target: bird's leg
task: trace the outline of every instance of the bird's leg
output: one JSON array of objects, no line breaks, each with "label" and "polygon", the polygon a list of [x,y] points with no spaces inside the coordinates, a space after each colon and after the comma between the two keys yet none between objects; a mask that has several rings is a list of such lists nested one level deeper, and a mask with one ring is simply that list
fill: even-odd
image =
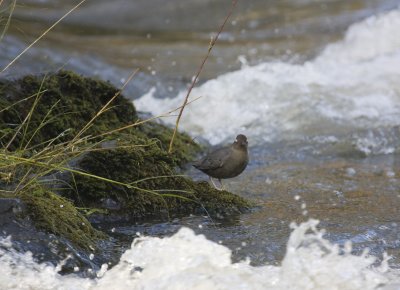
[{"label": "bird's leg", "polygon": [[218,188],[214,182],[211,176],[209,176],[209,178],[211,182],[215,188],[215,189],[219,190],[223,190],[219,188]]},{"label": "bird's leg", "polygon": [[225,190],[224,184],[223,184],[221,179],[218,179],[220,183],[221,187],[220,190]]}]

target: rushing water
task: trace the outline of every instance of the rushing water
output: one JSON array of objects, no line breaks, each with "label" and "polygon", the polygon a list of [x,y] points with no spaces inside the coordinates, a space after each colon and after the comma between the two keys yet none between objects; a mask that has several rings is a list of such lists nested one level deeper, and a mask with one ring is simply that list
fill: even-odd
[{"label": "rushing water", "polygon": [[[245,133],[254,143],[273,142],[281,140],[305,139],[315,137],[312,142],[337,143],[341,141],[343,135],[359,132],[364,129],[369,130],[389,130],[399,125],[400,87],[398,80],[400,73],[400,54],[399,50],[400,38],[397,28],[400,24],[400,10],[395,10],[384,15],[369,18],[363,22],[352,25],[346,33],[344,39],[329,45],[315,59],[299,64],[278,61],[262,63],[255,66],[243,66],[240,70],[222,75],[207,82],[193,91],[192,98],[202,97],[187,108],[182,124],[182,128],[193,134],[205,137],[213,143],[218,143],[234,136],[238,130]],[[175,99],[158,99],[153,97],[154,89],[135,103],[139,109],[150,111],[157,115],[179,106],[182,101],[184,92]],[[383,152],[396,149],[394,144],[389,148],[377,144]],[[369,151],[360,144],[360,150]],[[166,121],[175,121],[170,118]]]},{"label": "rushing water", "polygon": [[[396,1],[348,1],[268,1],[268,10],[262,0],[241,3],[206,69],[205,79],[192,92],[192,99],[200,98],[186,107],[180,127],[196,138],[204,138],[213,145],[230,142],[240,132],[249,137],[251,160],[248,169],[239,177],[226,182],[230,190],[255,201],[257,205],[252,212],[239,216],[211,220],[208,216],[193,216],[147,224],[109,224],[100,226],[121,241],[123,256],[110,270],[105,265],[96,269],[98,278],[89,279],[73,274],[61,276],[58,272],[63,262],[58,267],[36,263],[28,253],[16,253],[9,239],[2,240],[0,247],[0,289],[378,289],[400,289],[400,216],[400,164],[398,156],[400,145],[400,9]],[[44,72],[64,65],[86,74],[100,76],[119,85],[135,66],[142,66],[142,72],[127,91],[138,109],[158,115],[180,106],[185,93],[185,88],[207,47],[210,34],[226,12],[226,6],[213,1],[188,5],[183,1],[171,1],[178,6],[160,5],[160,17],[140,17],[139,8],[150,10],[149,1],[128,2],[120,0],[111,5],[108,1],[89,3],[55,33],[51,34],[6,72],[3,76],[14,77],[25,72]],[[0,64],[5,66],[46,21],[58,19],[61,7],[68,9],[67,1],[58,1],[59,6],[50,5],[45,1],[26,1],[29,8],[23,7],[15,12],[20,25],[36,24],[23,26],[27,36],[21,37],[18,26],[10,26],[10,32],[0,43]],[[196,179],[205,179],[204,175],[191,169],[186,173]],[[201,12],[211,8],[214,18],[208,22]],[[105,12],[111,15],[102,23],[97,21]],[[174,117],[164,117],[164,122],[174,124]]]},{"label": "rushing water", "polygon": [[[190,229],[183,228],[171,238],[137,238],[131,248],[123,254],[118,265],[109,270],[105,264],[97,274],[97,279],[85,279],[72,275],[60,276],[56,267],[36,264],[28,253],[23,255],[10,251],[0,250],[2,278],[0,282],[1,289],[339,289],[397,289],[400,285],[395,271],[388,271],[386,259],[379,266],[372,266],[374,259],[366,253],[356,256],[351,254],[351,244],[346,244],[342,249],[321,238],[324,233],[316,230],[317,221],[312,220],[299,226],[293,225],[294,229],[287,244],[286,254],[280,266],[269,266],[251,267],[248,260],[232,264],[230,250],[221,245],[211,242],[201,235],[195,235]],[[5,240],[2,247],[7,246],[9,241]]]}]

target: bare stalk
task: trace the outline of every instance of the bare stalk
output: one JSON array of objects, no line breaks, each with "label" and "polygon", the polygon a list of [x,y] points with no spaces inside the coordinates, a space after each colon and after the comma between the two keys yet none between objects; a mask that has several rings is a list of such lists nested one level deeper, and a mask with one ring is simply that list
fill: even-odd
[{"label": "bare stalk", "polygon": [[[135,127],[140,125],[154,120],[157,119],[170,116],[170,114],[182,108],[182,106],[179,107],[174,109],[156,116],[143,120],[139,120],[134,123],[130,124],[120,128],[115,129],[111,131],[106,132],[93,137],[88,138],[87,140],[91,140],[90,139],[99,137],[112,134],[113,133],[128,129],[128,128]],[[201,96],[194,99],[189,102],[186,103],[189,104],[201,98]]]},{"label": "bare stalk", "polygon": [[87,0],[83,0],[80,2],[71,9],[59,19],[52,25],[46,30],[37,38],[29,45],[19,54],[6,66],[0,71],[0,73],[2,73],[6,70],[12,65],[24,54],[34,45],[41,39],[51,30],[57,25],[65,18],[71,13],[84,3]]},{"label": "bare stalk", "polygon": [[[6,23],[2,32],[0,36],[0,41],[2,40],[10,24],[12,16],[16,6],[16,1],[18,0],[14,0],[11,5],[10,8],[9,16],[8,17]],[[3,0],[0,1],[0,6],[2,5],[3,1]]]},{"label": "bare stalk", "polygon": [[169,146],[168,154],[169,153],[171,153],[173,148],[173,144],[175,137],[183,111],[188,102],[188,99],[194,86],[196,83],[200,74],[201,73],[206,62],[210,54],[213,47],[214,47],[228,20],[232,14],[235,7],[238,1],[239,0],[233,0],[229,11],[218,31],[216,35],[211,41],[208,48],[208,51],[201,64],[189,88],[185,98],[178,115],[173,133]]}]

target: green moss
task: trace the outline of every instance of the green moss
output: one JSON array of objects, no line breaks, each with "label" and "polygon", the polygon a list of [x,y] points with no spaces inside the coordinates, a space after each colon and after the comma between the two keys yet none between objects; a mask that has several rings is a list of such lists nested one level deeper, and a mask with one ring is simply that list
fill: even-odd
[{"label": "green moss", "polygon": [[[13,82],[6,81],[0,82],[0,109],[11,107],[0,114],[0,130],[9,130],[9,134],[3,137],[1,141],[5,145],[13,135],[11,129],[22,123],[33,107],[33,113],[24,130],[25,134],[18,134],[9,149],[18,148],[25,145],[27,141],[32,138],[31,144],[42,144],[54,138],[59,137],[53,144],[70,140],[79,132],[118,91],[115,87],[106,82],[82,77],[67,71],[62,71],[56,74],[42,77],[34,76],[28,76]],[[112,107],[99,117],[95,121],[85,134],[94,136],[132,123],[137,120],[136,110],[131,102],[121,96],[114,100]],[[41,124],[45,125],[34,135],[35,131]]]},{"label": "green moss", "polygon": [[[200,213],[205,214],[206,210],[210,213],[228,214],[233,212],[238,213],[249,207],[249,203],[242,198],[225,191],[219,191],[211,187],[206,183],[196,183],[183,176],[178,176],[174,168],[176,164],[175,157],[166,153],[156,141],[137,138],[128,140],[120,141],[118,145],[122,148],[126,143],[135,144],[129,148],[90,152],[80,161],[79,166],[84,171],[99,176],[126,184],[131,184],[135,188],[128,188],[122,185],[94,179],[76,174],[75,181],[78,191],[70,191],[70,197],[82,203],[83,206],[98,206],[98,202],[103,198],[111,198],[120,202],[124,211],[128,211],[131,215],[139,217],[161,214],[166,211],[170,213]],[[176,195],[184,198],[166,196],[168,195]],[[148,191],[157,191],[157,195]]]},{"label": "green moss", "polygon": [[[23,146],[32,138],[30,145],[35,145],[36,149],[45,146],[47,141],[57,138],[52,144],[68,141],[72,139],[99,111],[118,91],[110,83],[80,76],[70,71],[61,71],[56,74],[45,76],[34,76],[30,75],[15,81],[0,81],[0,110],[6,109],[0,115],[0,142],[4,145],[8,143],[14,135],[16,129],[27,117],[33,107],[33,113],[28,122],[13,141],[9,149],[14,150]],[[97,117],[92,126],[85,132],[84,136],[96,136],[134,123],[138,118],[135,108],[132,103],[121,95],[116,98],[106,112]],[[156,138],[163,149],[167,149],[173,130],[165,126],[153,122],[149,122],[123,131],[124,133],[135,135],[142,138]],[[200,147],[186,134],[178,133],[174,143],[174,155],[176,164],[181,165],[191,159],[194,154],[200,151]],[[120,132],[107,137],[111,139],[120,137]],[[42,128],[36,132],[37,127]]]},{"label": "green moss", "polygon": [[106,237],[106,235],[94,229],[90,223],[76,208],[70,201],[37,184],[36,185],[23,190],[17,195],[27,206],[29,211],[29,214],[34,221],[36,226],[60,236],[64,237],[77,246],[86,249],[95,248],[95,243],[97,239]]},{"label": "green moss", "polygon": [[[201,146],[194,142],[192,138],[188,135],[184,133],[179,133],[174,141],[172,153],[179,165],[186,163],[191,160],[192,160],[194,153],[200,152]],[[173,133],[172,129],[160,124],[152,122],[148,122],[140,126],[139,130],[145,134],[149,138],[154,138],[160,141],[160,145],[163,150],[167,151],[168,149],[170,140]]]}]

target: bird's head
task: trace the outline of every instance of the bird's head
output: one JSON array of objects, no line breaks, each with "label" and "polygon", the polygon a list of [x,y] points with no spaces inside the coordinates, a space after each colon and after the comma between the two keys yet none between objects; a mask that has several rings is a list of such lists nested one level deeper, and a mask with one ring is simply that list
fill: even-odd
[{"label": "bird's head", "polygon": [[234,144],[242,148],[246,148],[247,150],[248,144],[247,137],[245,135],[241,134],[239,134],[238,136],[237,134],[236,141],[235,140]]}]

